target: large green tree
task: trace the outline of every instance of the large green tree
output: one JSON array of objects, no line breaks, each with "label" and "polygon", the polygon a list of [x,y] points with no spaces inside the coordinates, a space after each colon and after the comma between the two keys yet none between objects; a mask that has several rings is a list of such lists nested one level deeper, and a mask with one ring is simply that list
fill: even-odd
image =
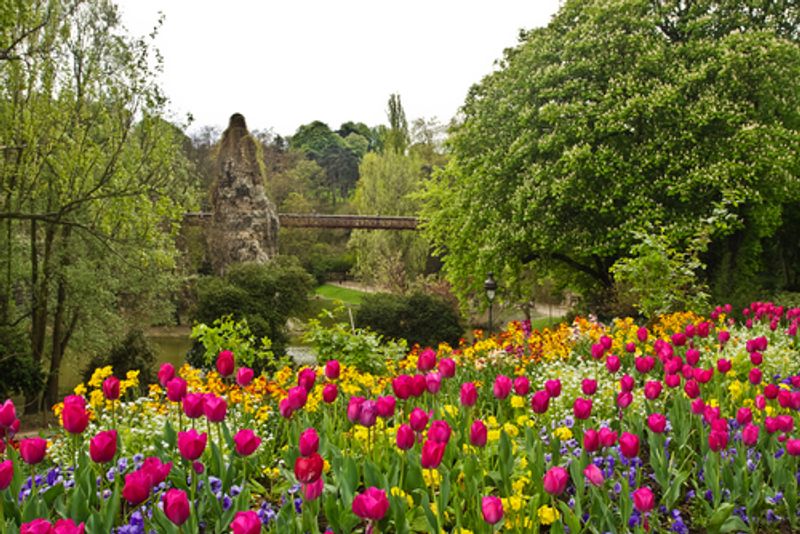
[{"label": "large green tree", "polygon": [[522,272],[556,272],[586,292],[614,288],[613,265],[632,256],[630,249],[645,242],[661,242],[678,252],[664,262],[669,267],[675,258],[699,258],[709,266],[706,280],[719,294],[746,293],[774,274],[774,285],[799,289],[798,268],[784,258],[774,266],[764,248],[781,238],[789,258],[798,256],[797,232],[785,230],[800,202],[800,53],[798,42],[799,7],[795,0],[712,1],[654,0],[567,0],[547,27],[522,33],[519,46],[506,50],[498,69],[471,89],[450,139],[452,158],[447,168],[428,184],[425,201],[426,234],[445,257],[446,272],[463,299],[479,290],[486,271],[494,270],[513,282]]},{"label": "large green tree", "polygon": [[47,372],[46,405],[56,401],[59,390],[59,371],[70,344],[86,352],[102,351],[131,323],[145,323],[165,311],[164,291],[171,286],[175,252],[174,235],[188,196],[187,164],[182,154],[183,139],[177,129],[160,118],[164,111],[165,99],[153,81],[152,57],[146,41],[128,37],[121,28],[116,8],[104,0],[68,1],[29,0],[3,3],[0,51],[0,220],[2,227],[0,234],[0,324],[23,327],[30,333],[30,357]]}]

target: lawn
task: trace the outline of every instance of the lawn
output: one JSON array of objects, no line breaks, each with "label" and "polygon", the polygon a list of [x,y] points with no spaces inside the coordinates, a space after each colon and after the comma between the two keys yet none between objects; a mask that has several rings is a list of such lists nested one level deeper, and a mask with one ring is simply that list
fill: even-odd
[{"label": "lawn", "polygon": [[366,293],[358,290],[327,284],[323,284],[315,289],[315,294],[325,299],[342,301],[345,305],[360,305],[362,299]]}]

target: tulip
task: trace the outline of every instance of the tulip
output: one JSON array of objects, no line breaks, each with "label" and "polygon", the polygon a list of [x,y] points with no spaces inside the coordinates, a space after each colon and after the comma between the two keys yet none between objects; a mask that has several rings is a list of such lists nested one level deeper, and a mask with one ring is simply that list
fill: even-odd
[{"label": "tulip", "polygon": [[560,466],[556,466],[549,469],[544,476],[543,480],[544,490],[548,493],[554,496],[559,495],[565,491],[569,478],[567,470]]},{"label": "tulip", "polygon": [[550,398],[557,398],[561,393],[561,383],[559,379],[555,379],[545,381],[545,390]]},{"label": "tulip", "polygon": [[202,454],[206,447],[208,437],[206,433],[198,434],[196,430],[192,428],[188,431],[178,433],[178,438],[177,443],[180,454],[186,459],[192,461],[197,460]]},{"label": "tulip", "polygon": [[523,396],[527,395],[530,389],[530,382],[528,378],[524,376],[519,376],[514,379],[513,384],[514,391],[518,396]]},{"label": "tulip", "polygon": [[296,477],[299,482],[305,484],[313,483],[320,478],[324,466],[324,462],[321,456],[317,453],[314,453],[307,457],[300,456],[295,460],[294,471]]},{"label": "tulip", "polygon": [[420,354],[417,363],[417,367],[419,371],[424,372],[430,371],[436,364],[436,353],[430,348],[425,348]]},{"label": "tulip", "polygon": [[598,359],[602,358],[602,357],[605,352],[603,345],[599,343],[596,343],[591,345],[591,355],[593,359]]},{"label": "tulip", "polygon": [[447,422],[442,420],[437,420],[432,422],[427,434],[428,439],[442,443],[448,443],[452,432],[451,428]]},{"label": "tulip", "polygon": [[606,335],[604,335],[600,337],[599,342],[603,347],[606,350],[610,350],[613,344],[613,339]]},{"label": "tulip", "polygon": [[709,447],[712,451],[717,452],[721,451],[727,447],[729,435],[727,431],[722,431],[712,430],[709,434],[708,441]]},{"label": "tulip", "polygon": [[637,337],[640,342],[644,342],[648,339],[649,335],[649,330],[645,327],[640,327],[637,331]]},{"label": "tulip", "polygon": [[98,463],[106,463],[112,461],[117,451],[117,430],[109,430],[100,432],[90,440],[89,447],[90,456],[93,462]]},{"label": "tulip", "polygon": [[699,362],[700,352],[696,349],[688,349],[686,352],[686,361],[689,365],[694,366]]},{"label": "tulip", "polygon": [[727,331],[720,331],[718,334],[718,339],[719,343],[723,346],[729,341],[730,337],[730,333]]},{"label": "tulip", "polygon": [[299,439],[299,451],[302,456],[309,456],[317,452],[318,452],[319,442],[319,436],[317,432],[314,428],[308,428],[301,433]]},{"label": "tulip", "polygon": [[651,490],[647,487],[641,487],[633,492],[634,507],[641,513],[646,513],[652,510],[655,505],[655,497]]},{"label": "tulip", "polygon": [[661,382],[657,381],[649,381],[645,384],[644,391],[645,397],[649,400],[654,400],[658,398],[662,390],[662,386]]},{"label": "tulip", "polygon": [[481,420],[477,420],[473,422],[470,428],[470,437],[469,435],[470,442],[473,446],[482,447],[486,446],[488,432],[485,424]]},{"label": "tulip", "polygon": [[706,384],[712,379],[713,375],[713,367],[708,369],[694,369],[694,375],[695,379],[701,384]]},{"label": "tulip", "polygon": [[347,417],[350,422],[354,424],[358,422],[360,417],[362,403],[366,402],[364,398],[356,396],[350,398],[347,409]]},{"label": "tulip", "polygon": [[169,520],[177,526],[181,526],[189,518],[190,512],[190,506],[189,501],[185,492],[179,489],[172,488],[163,494],[162,500],[164,513]]},{"label": "tulip", "polygon": [[322,476],[318,480],[312,483],[303,485],[303,493],[305,501],[312,501],[320,497],[323,491],[324,487],[324,481]]},{"label": "tulip", "polygon": [[684,387],[684,391],[688,397],[692,399],[696,399],[700,394],[699,385],[695,379],[690,379],[685,383]]},{"label": "tulip", "polygon": [[441,388],[442,377],[439,372],[431,372],[425,376],[426,382],[426,388],[429,393],[434,394],[438,393]]},{"label": "tulip", "polygon": [[745,445],[749,447],[755,446],[758,442],[760,427],[752,423],[745,426],[742,431],[742,440]]},{"label": "tulip", "polygon": [[483,517],[486,523],[493,525],[500,521],[503,517],[503,508],[501,499],[495,496],[483,496],[481,503],[481,509]]},{"label": "tulip", "polygon": [[322,394],[323,400],[324,402],[329,404],[335,401],[338,395],[338,389],[336,384],[330,383],[324,386]]},{"label": "tulip", "polygon": [[789,455],[794,456],[800,456],[800,439],[787,439],[785,446],[786,451]]},{"label": "tulip", "polygon": [[620,453],[627,458],[633,458],[638,455],[640,446],[640,441],[638,436],[624,431],[619,438]]},{"label": "tulip", "polygon": [[84,534],[85,530],[85,525],[82,521],[80,524],[76,525],[72,519],[59,519],[53,527],[53,534]]},{"label": "tulip", "polygon": [[187,383],[182,377],[176,377],[167,382],[166,393],[168,399],[173,402],[181,402],[183,398],[187,393]]},{"label": "tulip", "polygon": [[249,456],[255,452],[263,441],[257,436],[253,430],[249,429],[242,429],[235,435],[233,439],[236,452],[241,456]]},{"label": "tulip", "polygon": [[629,342],[624,346],[625,351],[632,354],[636,351],[636,344],[633,342]]},{"label": "tulip", "polygon": [[697,335],[702,338],[708,337],[710,330],[710,324],[707,320],[697,325]]},{"label": "tulip", "polygon": [[0,491],[7,489],[10,485],[13,479],[14,472],[14,468],[12,460],[6,460],[0,463]]},{"label": "tulip", "polygon": [[406,375],[401,375],[392,380],[392,386],[395,396],[401,400],[405,400],[409,398],[412,394],[412,380],[410,376]]},{"label": "tulip", "polygon": [[378,412],[377,403],[372,400],[366,400],[361,403],[359,414],[358,423],[363,426],[368,428],[374,425],[378,416]]},{"label": "tulip", "polygon": [[328,361],[325,365],[325,376],[330,380],[334,380],[340,377],[340,364],[338,360],[333,359]]},{"label": "tulip", "polygon": [[616,402],[618,407],[622,409],[626,408],[632,403],[633,397],[631,392],[625,391],[621,391],[617,396]]},{"label": "tulip", "polygon": [[313,369],[309,368],[305,368],[300,371],[298,375],[298,386],[306,390],[306,392],[311,392],[315,384],[316,380],[316,373]]},{"label": "tulip", "polygon": [[424,430],[428,423],[429,418],[429,414],[423,410],[419,408],[415,408],[409,415],[409,420],[411,428],[416,432],[420,432]]},{"label": "tulip", "polygon": [[650,356],[643,356],[635,359],[635,367],[637,371],[641,374],[647,373],[654,368],[655,364],[655,359]]},{"label": "tulip", "polygon": [[584,420],[589,418],[591,414],[592,407],[592,403],[591,399],[585,399],[580,397],[575,399],[573,406],[573,412],[576,419]]},{"label": "tulip", "polygon": [[44,438],[34,437],[35,438],[22,439],[19,443],[19,452],[24,462],[32,465],[40,463],[44,458],[47,446],[47,442]]},{"label": "tulip", "polygon": [[764,410],[766,407],[766,399],[764,395],[758,394],[760,395],[756,395],[755,400],[755,404],[756,408],[760,410]]},{"label": "tulip", "polygon": [[204,404],[204,413],[208,421],[218,423],[224,421],[227,411],[227,404],[224,398],[211,394],[205,395]]},{"label": "tulip", "polygon": [[150,474],[141,469],[133,472],[125,476],[125,482],[122,492],[122,496],[133,506],[140,504],[148,498],[153,485],[153,480]]},{"label": "tulip", "polygon": [[512,388],[512,382],[510,378],[504,375],[498,375],[495,380],[493,388],[493,393],[496,399],[502,400],[508,397]]},{"label": "tulip", "polygon": [[583,471],[583,473],[587,480],[588,481],[595,486],[599,487],[603,485],[605,479],[604,478],[601,469],[594,464],[590,462]]},{"label": "tulip", "polygon": [[772,400],[777,398],[780,390],[777,385],[771,383],[764,386],[764,396],[768,399]]},{"label": "tulip", "polygon": [[550,397],[547,391],[542,390],[535,392],[532,397],[531,402],[532,408],[535,413],[541,414],[546,412],[549,406]]},{"label": "tulip", "polygon": [[217,371],[221,376],[226,377],[232,375],[235,367],[235,363],[234,356],[232,352],[228,350],[222,350],[218,355],[216,362],[216,367]]},{"label": "tulip", "polygon": [[782,389],[778,392],[777,400],[782,408],[789,408],[791,405],[791,401],[792,393],[786,390]]},{"label": "tulip", "polygon": [[158,380],[162,387],[166,387],[167,383],[175,376],[175,369],[173,365],[169,363],[164,363],[161,367],[158,373]]},{"label": "tulip", "polygon": [[262,524],[260,519],[256,512],[249,510],[237,512],[230,526],[232,530],[233,534],[260,534],[262,530]]},{"label": "tulip", "polygon": [[648,416],[647,423],[648,427],[652,432],[657,433],[663,433],[666,428],[667,419],[663,414],[653,413]]},{"label": "tulip", "polygon": [[352,510],[354,514],[363,519],[374,521],[380,521],[387,513],[389,506],[389,502],[385,492],[375,487],[369,487],[363,492],[355,496],[352,505]]},{"label": "tulip", "polygon": [[462,405],[468,407],[472,406],[476,403],[478,394],[477,389],[474,383],[470,382],[467,382],[462,384],[460,391],[460,400]]},{"label": "tulip", "polygon": [[148,474],[148,475],[152,481],[152,486],[157,486],[166,480],[172,467],[172,462],[164,463],[157,457],[148,457],[144,461],[140,470]]},{"label": "tulip", "polygon": [[582,393],[585,395],[594,395],[597,390],[597,380],[587,378],[582,380],[581,387]]},{"label": "tulip", "polygon": [[762,373],[760,369],[753,367],[749,373],[748,378],[751,384],[756,385],[760,383],[762,379]]},{"label": "tulip", "polygon": [[599,434],[596,430],[592,429],[585,429],[583,436],[583,447],[586,452],[593,452],[597,451],[600,447],[600,443]]},{"label": "tulip", "polygon": [[308,393],[306,389],[300,386],[298,386],[289,389],[287,394],[288,404],[292,411],[298,410],[304,407],[307,401],[307,397]]},{"label": "tulip", "polygon": [[704,419],[707,423],[712,424],[721,417],[721,411],[719,407],[706,406],[703,412]]},{"label": "tulip", "polygon": [[617,432],[613,431],[606,427],[602,427],[598,432],[600,444],[604,447],[610,447],[614,445],[617,441]]},{"label": "tulip", "polygon": [[687,340],[687,336],[681,332],[677,332],[671,336],[671,340],[673,345],[677,347],[678,346],[682,346],[686,344]]},{"label": "tulip", "polygon": [[15,405],[11,399],[8,399],[1,404],[0,405],[0,429],[6,429],[11,427],[17,419],[16,416]]},{"label": "tulip", "polygon": [[254,370],[248,367],[240,367],[237,373],[236,377],[236,381],[239,386],[244,387],[248,386],[252,381],[254,377]]},{"label": "tulip", "polygon": [[777,419],[780,430],[787,433],[792,431],[794,426],[794,418],[789,415],[779,415],[775,418]]},{"label": "tulip", "polygon": [[752,412],[749,408],[745,407],[741,407],[737,412],[736,417],[737,423],[741,426],[743,426],[751,422],[752,422],[753,416]]},{"label": "tulip", "polygon": [[205,396],[200,393],[188,393],[183,397],[182,406],[185,415],[191,419],[195,419],[201,417],[204,413]]},{"label": "tulip", "polygon": [[385,419],[390,417],[394,415],[395,410],[396,406],[396,400],[393,396],[389,395],[378,398],[377,403],[377,410],[378,416]]},{"label": "tulip", "polygon": [[411,377],[411,393],[416,397],[420,397],[427,389],[427,383],[424,375],[418,374]]},{"label": "tulip", "polygon": [[104,395],[106,399],[111,401],[116,400],[120,397],[120,382],[118,378],[112,375],[108,377],[103,381],[102,386],[102,390]]},{"label": "tulip", "polygon": [[81,403],[75,402],[65,403],[61,416],[64,429],[71,434],[80,434],[85,430],[89,422],[89,414]]},{"label": "tulip", "polygon": [[452,378],[455,374],[456,366],[455,361],[451,358],[444,358],[439,361],[438,367],[439,371],[444,378]]},{"label": "tulip", "polygon": [[21,524],[19,532],[22,534],[53,534],[53,527],[51,523],[45,519],[37,518],[30,522]]},{"label": "tulip", "polygon": [[447,444],[428,439],[423,444],[421,454],[421,464],[424,469],[434,469],[438,467],[442,460]]},{"label": "tulip", "polygon": [[621,362],[620,358],[614,355],[609,355],[606,360],[605,364],[607,369],[611,374],[615,373],[619,370],[621,366]]},{"label": "tulip", "polygon": [[664,379],[666,385],[671,388],[675,388],[679,386],[681,382],[681,377],[677,374],[667,374]]},{"label": "tulip", "polygon": [[706,406],[702,398],[696,398],[691,403],[691,409],[693,413],[697,415],[705,413]]},{"label": "tulip", "polygon": [[634,378],[627,374],[622,376],[619,382],[620,384],[620,388],[622,392],[631,392],[635,385]]},{"label": "tulip", "polygon": [[414,432],[412,428],[407,424],[403,424],[399,426],[396,435],[396,444],[399,449],[403,450],[407,450],[413,447],[415,440]]},{"label": "tulip", "polygon": [[730,371],[732,367],[730,360],[724,359],[717,359],[717,369],[719,373],[724,374]]}]

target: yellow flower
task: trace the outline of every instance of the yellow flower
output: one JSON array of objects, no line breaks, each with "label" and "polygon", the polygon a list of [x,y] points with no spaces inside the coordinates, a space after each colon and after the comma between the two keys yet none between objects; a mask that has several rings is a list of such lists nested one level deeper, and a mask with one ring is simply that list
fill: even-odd
[{"label": "yellow flower", "polygon": [[83,396],[87,393],[87,389],[85,385],[83,383],[79,383],[74,389],[74,394],[76,395]]},{"label": "yellow flower", "polygon": [[498,422],[495,416],[489,416],[486,421],[487,426],[490,428],[495,428],[498,426]]},{"label": "yellow flower", "polygon": [[438,486],[441,480],[441,476],[437,469],[423,469],[422,472],[424,481],[427,486]]},{"label": "yellow flower", "polygon": [[[522,494],[525,488],[530,481],[527,477],[522,477],[512,483],[513,492],[517,494]],[[525,469],[524,465],[522,469]]]},{"label": "yellow flower", "polygon": [[487,434],[487,438],[489,442],[493,442],[499,440],[500,436],[500,431],[498,430],[489,430]]},{"label": "yellow flower", "polygon": [[731,395],[733,399],[737,399],[741,396],[743,389],[743,383],[738,380],[734,380],[729,384],[728,388]]},{"label": "yellow flower", "polygon": [[509,437],[514,438],[518,436],[519,435],[519,431],[517,427],[511,423],[510,422],[506,422],[503,426],[503,430],[507,433]]},{"label": "yellow flower", "polygon": [[411,496],[404,492],[400,487],[395,486],[390,489],[390,494],[405,500],[409,509],[413,507],[413,500]]},{"label": "yellow flower", "polygon": [[514,395],[511,400],[511,404],[512,408],[522,408],[524,407],[526,403],[524,398],[520,396]]},{"label": "yellow flower", "polygon": [[113,374],[112,366],[109,365],[101,368],[97,368],[94,372],[88,384],[94,388],[99,388],[102,386],[102,382],[109,376]]},{"label": "yellow flower", "polygon": [[553,523],[560,518],[560,514],[558,510],[554,508],[547,505],[543,505],[538,509],[537,514],[540,524],[545,525],[549,525]]},{"label": "yellow flower", "polygon": [[506,512],[510,511],[517,512],[521,510],[523,506],[524,502],[522,498],[518,496],[513,496],[501,499],[502,504],[503,508]]},{"label": "yellow flower", "polygon": [[533,426],[533,420],[527,415],[521,415],[516,418],[516,422],[518,426]]},{"label": "yellow flower", "polygon": [[570,429],[562,426],[563,427],[556,428],[554,432],[554,436],[558,438],[562,441],[570,440],[573,436],[573,435]]},{"label": "yellow flower", "polygon": [[457,416],[458,410],[455,406],[450,404],[445,404],[442,408],[444,412],[448,415],[452,417],[453,417]]}]

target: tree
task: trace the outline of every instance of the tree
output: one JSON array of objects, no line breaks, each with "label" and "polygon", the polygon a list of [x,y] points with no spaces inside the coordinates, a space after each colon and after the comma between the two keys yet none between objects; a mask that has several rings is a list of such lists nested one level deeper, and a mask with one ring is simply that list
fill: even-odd
[{"label": "tree", "polygon": [[[462,110],[462,120],[450,137],[451,161],[426,187],[423,217],[427,220],[425,234],[444,257],[446,273],[463,300],[477,290],[489,269],[513,279],[528,266],[535,272],[569,274],[573,284],[585,292],[607,295],[615,284],[612,267],[647,236],[666,236],[667,247],[702,260],[719,296],[752,293],[760,277],[771,275],[762,250],[780,231],[800,201],[800,90],[800,51],[797,26],[799,9],[796,2],[703,0],[689,3],[677,0],[567,0],[547,27],[522,33],[519,46],[506,51],[498,69],[471,89]],[[797,269],[784,261],[782,268]]]},{"label": "tree", "polygon": [[408,124],[399,94],[391,94],[388,103],[388,109],[389,127],[386,133],[385,147],[398,153],[403,154],[408,146],[409,142],[409,135]]},{"label": "tree", "polygon": [[[161,295],[173,284],[174,233],[191,196],[188,166],[181,150],[185,140],[176,128],[160,118],[166,101],[153,80],[150,49],[144,39],[133,40],[122,31],[115,6],[103,1],[60,1],[30,0],[5,4],[0,59],[0,144],[3,148],[0,175],[2,233],[0,239],[3,260],[0,287],[0,325],[28,324],[33,363],[47,368],[45,404],[57,402],[60,366],[71,344],[88,353],[105,350],[128,323],[137,324],[165,316],[169,305]],[[37,405],[29,395],[29,410]]]}]

